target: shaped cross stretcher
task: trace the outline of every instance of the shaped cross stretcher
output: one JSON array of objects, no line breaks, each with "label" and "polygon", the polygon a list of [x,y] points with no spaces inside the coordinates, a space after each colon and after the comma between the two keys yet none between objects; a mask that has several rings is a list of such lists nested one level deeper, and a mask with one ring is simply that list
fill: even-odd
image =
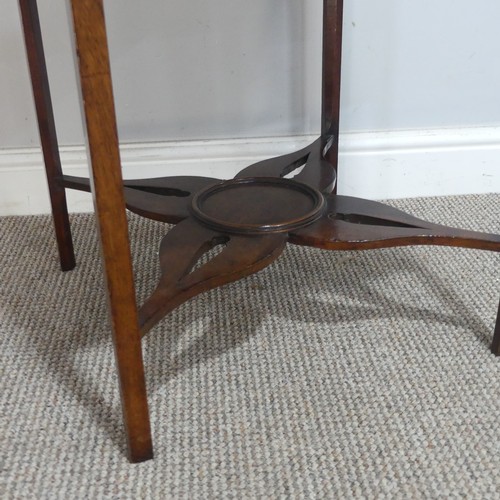
[{"label": "shaped cross stretcher", "polygon": [[[141,216],[176,225],[163,239],[160,245],[160,263],[162,275],[156,290],[140,309],[139,318],[142,334],[146,333],[169,312],[190,298],[204,291],[232,282],[261,270],[278,258],[287,243],[333,250],[360,250],[409,245],[441,245],[472,248],[500,252],[500,235],[462,230],[428,222],[381,203],[353,197],[332,194],[335,184],[335,170],[326,159],[327,148],[323,148],[324,138],[320,138],[311,145],[298,152],[257,163],[244,169],[231,181],[205,177],[183,176],[124,181],[124,190],[127,207]],[[91,191],[88,179],[63,176],[64,187]],[[201,256],[217,245],[225,246],[214,258],[194,269]],[[500,335],[497,330],[495,337],[496,345]],[[299,172],[293,178],[286,178],[295,172]]]}]

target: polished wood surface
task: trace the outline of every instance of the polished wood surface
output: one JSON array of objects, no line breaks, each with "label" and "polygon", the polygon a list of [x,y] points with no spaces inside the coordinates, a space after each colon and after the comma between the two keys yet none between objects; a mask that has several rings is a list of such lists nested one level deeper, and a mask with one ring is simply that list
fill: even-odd
[{"label": "polished wood surface", "polygon": [[91,164],[91,182],[102,250],[103,264],[108,294],[110,316],[120,385],[123,414],[127,437],[129,459],[135,463],[152,458],[152,444],[142,356],[141,341],[135,295],[123,191],[121,169],[107,41],[102,0],[72,0],[71,4],[87,135]]},{"label": "polished wood surface", "polygon": [[[129,210],[142,216],[155,220],[175,224],[189,216],[189,207],[194,194],[206,187],[222,181],[218,179],[190,176],[177,176],[173,177],[123,181],[126,206]],[[90,182],[87,178],[63,175],[62,184],[67,188],[91,192]]]},{"label": "polished wood surface", "polygon": [[[280,233],[275,234],[245,235],[224,234],[202,224],[192,217],[179,224],[164,237],[160,246],[160,264],[162,276],[156,289],[140,309],[140,318],[143,334],[145,334],[169,312],[188,299],[208,290],[240,279],[256,272],[268,266],[282,253],[286,243],[286,234]],[[223,245],[222,251],[203,265],[194,269],[195,265],[204,254],[217,245]]]},{"label": "polished wood surface", "polygon": [[[436,245],[460,247],[500,252],[500,235],[465,230],[431,223],[384,204],[364,199],[333,194],[324,194],[317,190],[318,185],[314,176],[305,177],[313,180],[312,186],[293,179],[282,179],[283,168],[294,156],[287,155],[282,158],[267,160],[245,169],[236,176],[234,181],[222,181],[211,178],[183,177],[181,183],[177,177],[144,181],[140,188],[140,210],[134,208],[134,197],[128,194],[138,190],[132,185],[138,181],[126,182],[125,194],[130,209],[154,219],[174,223],[182,217],[183,222],[166,236],[161,245],[162,280],[155,294],[143,307],[140,314],[143,333],[147,332],[166,314],[186,300],[209,289],[241,278],[273,262],[281,253],[284,242],[331,250],[363,250],[412,245]],[[247,243],[241,245],[241,254],[236,253],[234,241],[217,259],[219,272],[227,276],[218,282],[213,276],[206,287],[194,282],[190,287],[178,286],[173,269],[183,269],[199,258],[199,248],[210,249],[210,242],[229,240],[237,236],[246,236]],[[88,190],[88,180],[72,177],[68,183],[72,188]],[[245,249],[250,248],[249,241],[259,265],[249,263]],[[263,166],[268,166],[267,177],[243,177],[244,173],[263,173]],[[492,350],[498,352],[499,328],[498,321]],[[281,233],[282,238],[273,240],[265,239],[261,235]],[[170,275],[166,263],[167,259],[171,262]],[[274,240],[276,252],[269,251]],[[152,187],[161,185],[162,193]],[[227,259],[227,270],[223,264],[223,259]],[[182,186],[183,191],[176,190]]]},{"label": "polished wood surface", "polygon": [[19,4],[22,22],[33,93],[41,142],[50,197],[53,219],[60,260],[60,264],[63,271],[72,270],[76,265],[67,206],[65,190],[59,181],[62,175],[61,164],[48,78],[37,6],[36,0],[19,0]]},{"label": "polished wood surface", "polygon": [[448,227],[428,222],[381,203],[348,196],[330,195],[327,199],[326,215],[314,223],[294,231],[290,236],[291,243],[332,250],[361,250],[413,245],[435,245],[473,248],[500,252],[500,235],[490,234]]},{"label": "polished wood surface", "polygon": [[[60,194],[66,188],[93,192],[100,235],[124,417],[130,460],[136,462],[152,458],[151,436],[140,339],[173,309],[196,295],[255,273],[273,263],[281,254],[287,242],[332,250],[360,250],[409,245],[447,245],[500,252],[500,236],[452,228],[425,221],[381,203],[336,194],[340,100],[342,20],[343,0],[324,0],[321,136],[310,145],[297,152],[259,162],[244,169],[232,180],[185,176],[122,181],[121,170],[102,0],[71,0],[91,164],[91,179],[62,175],[58,159],[56,138],[35,0],[20,0],[33,84],[44,148],[47,171],[57,228],[66,228],[67,213]],[[161,277],[155,291],[137,311],[125,213],[125,206],[139,215],[176,225],[162,240],[159,249]],[[62,261],[69,265],[72,252],[71,239],[68,228],[58,234]],[[500,355],[500,305],[491,350]],[[207,253],[217,248],[219,253]]]},{"label": "polished wood surface", "polygon": [[317,220],[322,214],[325,202],[321,193],[307,185],[287,179],[267,177],[252,177],[237,179],[213,185],[196,194],[192,201],[191,212],[201,223],[226,233],[241,234],[258,234],[274,232],[285,232]]},{"label": "polished wood surface", "polygon": [[[322,61],[322,92],[321,125],[321,151],[327,162],[331,164],[337,175],[338,165],[338,155],[340,111],[341,73],[343,21],[343,0],[323,0],[323,38]],[[337,193],[337,183],[333,187],[333,192]]]},{"label": "polished wood surface", "polygon": [[[325,136],[322,136],[310,145],[297,152],[282,156],[261,161],[245,168],[237,174],[235,178],[258,177],[270,176],[273,177],[284,177],[294,174],[295,180],[305,183],[319,190],[324,193],[331,193],[336,185],[337,174],[336,173],[335,163],[331,163],[327,158],[328,148],[323,145]],[[333,144],[332,139],[329,144]]]}]

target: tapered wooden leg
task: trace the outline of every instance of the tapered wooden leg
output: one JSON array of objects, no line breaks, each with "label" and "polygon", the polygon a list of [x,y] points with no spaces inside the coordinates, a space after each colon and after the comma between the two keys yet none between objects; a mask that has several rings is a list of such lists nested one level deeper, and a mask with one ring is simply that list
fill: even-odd
[{"label": "tapered wooden leg", "polygon": [[115,350],[121,393],[124,421],[128,440],[129,458],[133,463],[152,459],[152,446],[141,345],[130,252],[120,159],[104,16],[102,0],[71,0],[76,49],[79,59],[80,84],[83,99],[88,145],[90,155],[92,191],[99,228]]},{"label": "tapered wooden leg", "polygon": [[494,354],[498,356],[500,356],[500,301],[497,316],[495,329],[491,349]]},{"label": "tapered wooden leg", "polygon": [[49,190],[53,217],[62,271],[72,270],[75,266],[75,259],[65,193],[65,189],[61,183],[62,173],[56,132],[44,52],[36,0],[19,0],[19,2],[32,86],[35,104]]},{"label": "tapered wooden leg", "polygon": [[[340,105],[341,69],[342,45],[343,10],[343,0],[323,0],[323,44],[322,91],[321,124],[322,149],[327,150],[325,158],[337,171],[338,161],[338,152]],[[332,192],[337,193],[337,182]]]}]

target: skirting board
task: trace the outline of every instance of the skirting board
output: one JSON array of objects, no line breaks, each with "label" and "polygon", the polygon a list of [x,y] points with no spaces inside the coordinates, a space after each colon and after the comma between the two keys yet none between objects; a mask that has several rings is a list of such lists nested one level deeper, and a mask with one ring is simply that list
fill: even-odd
[{"label": "skirting board", "polygon": [[[341,135],[339,163],[339,193],[371,199],[382,199],[494,192],[500,192],[500,127],[480,127],[474,128],[351,133]],[[124,178],[138,178],[174,175],[199,175],[228,179],[244,167],[262,159],[287,153],[299,149],[314,140],[315,136],[294,136],[274,138],[191,141],[132,144],[124,144],[121,149]],[[40,148],[0,149],[0,215],[16,215],[49,213],[50,207]],[[83,146],[66,146],[61,148],[61,158],[64,171],[69,175],[88,176],[86,153]],[[69,207],[73,213],[93,210],[91,196],[86,193],[68,190]]]}]

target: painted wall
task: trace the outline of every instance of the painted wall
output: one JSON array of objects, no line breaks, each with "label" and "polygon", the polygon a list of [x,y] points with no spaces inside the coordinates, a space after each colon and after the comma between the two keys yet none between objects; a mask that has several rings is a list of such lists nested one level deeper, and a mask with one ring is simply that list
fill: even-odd
[{"label": "painted wall", "polygon": [[[319,125],[319,108],[321,21],[322,2],[318,0],[210,0],[169,1],[161,0],[106,0],[120,137],[125,142],[284,136],[316,133]],[[342,130],[348,132],[488,126],[500,126],[500,2],[496,0],[380,0],[376,1],[346,0],[342,117]],[[2,0],[0,23],[0,148],[19,148],[39,145],[16,1]],[[70,46],[65,0],[39,0],[59,136],[62,144],[81,144],[82,137]]]}]

